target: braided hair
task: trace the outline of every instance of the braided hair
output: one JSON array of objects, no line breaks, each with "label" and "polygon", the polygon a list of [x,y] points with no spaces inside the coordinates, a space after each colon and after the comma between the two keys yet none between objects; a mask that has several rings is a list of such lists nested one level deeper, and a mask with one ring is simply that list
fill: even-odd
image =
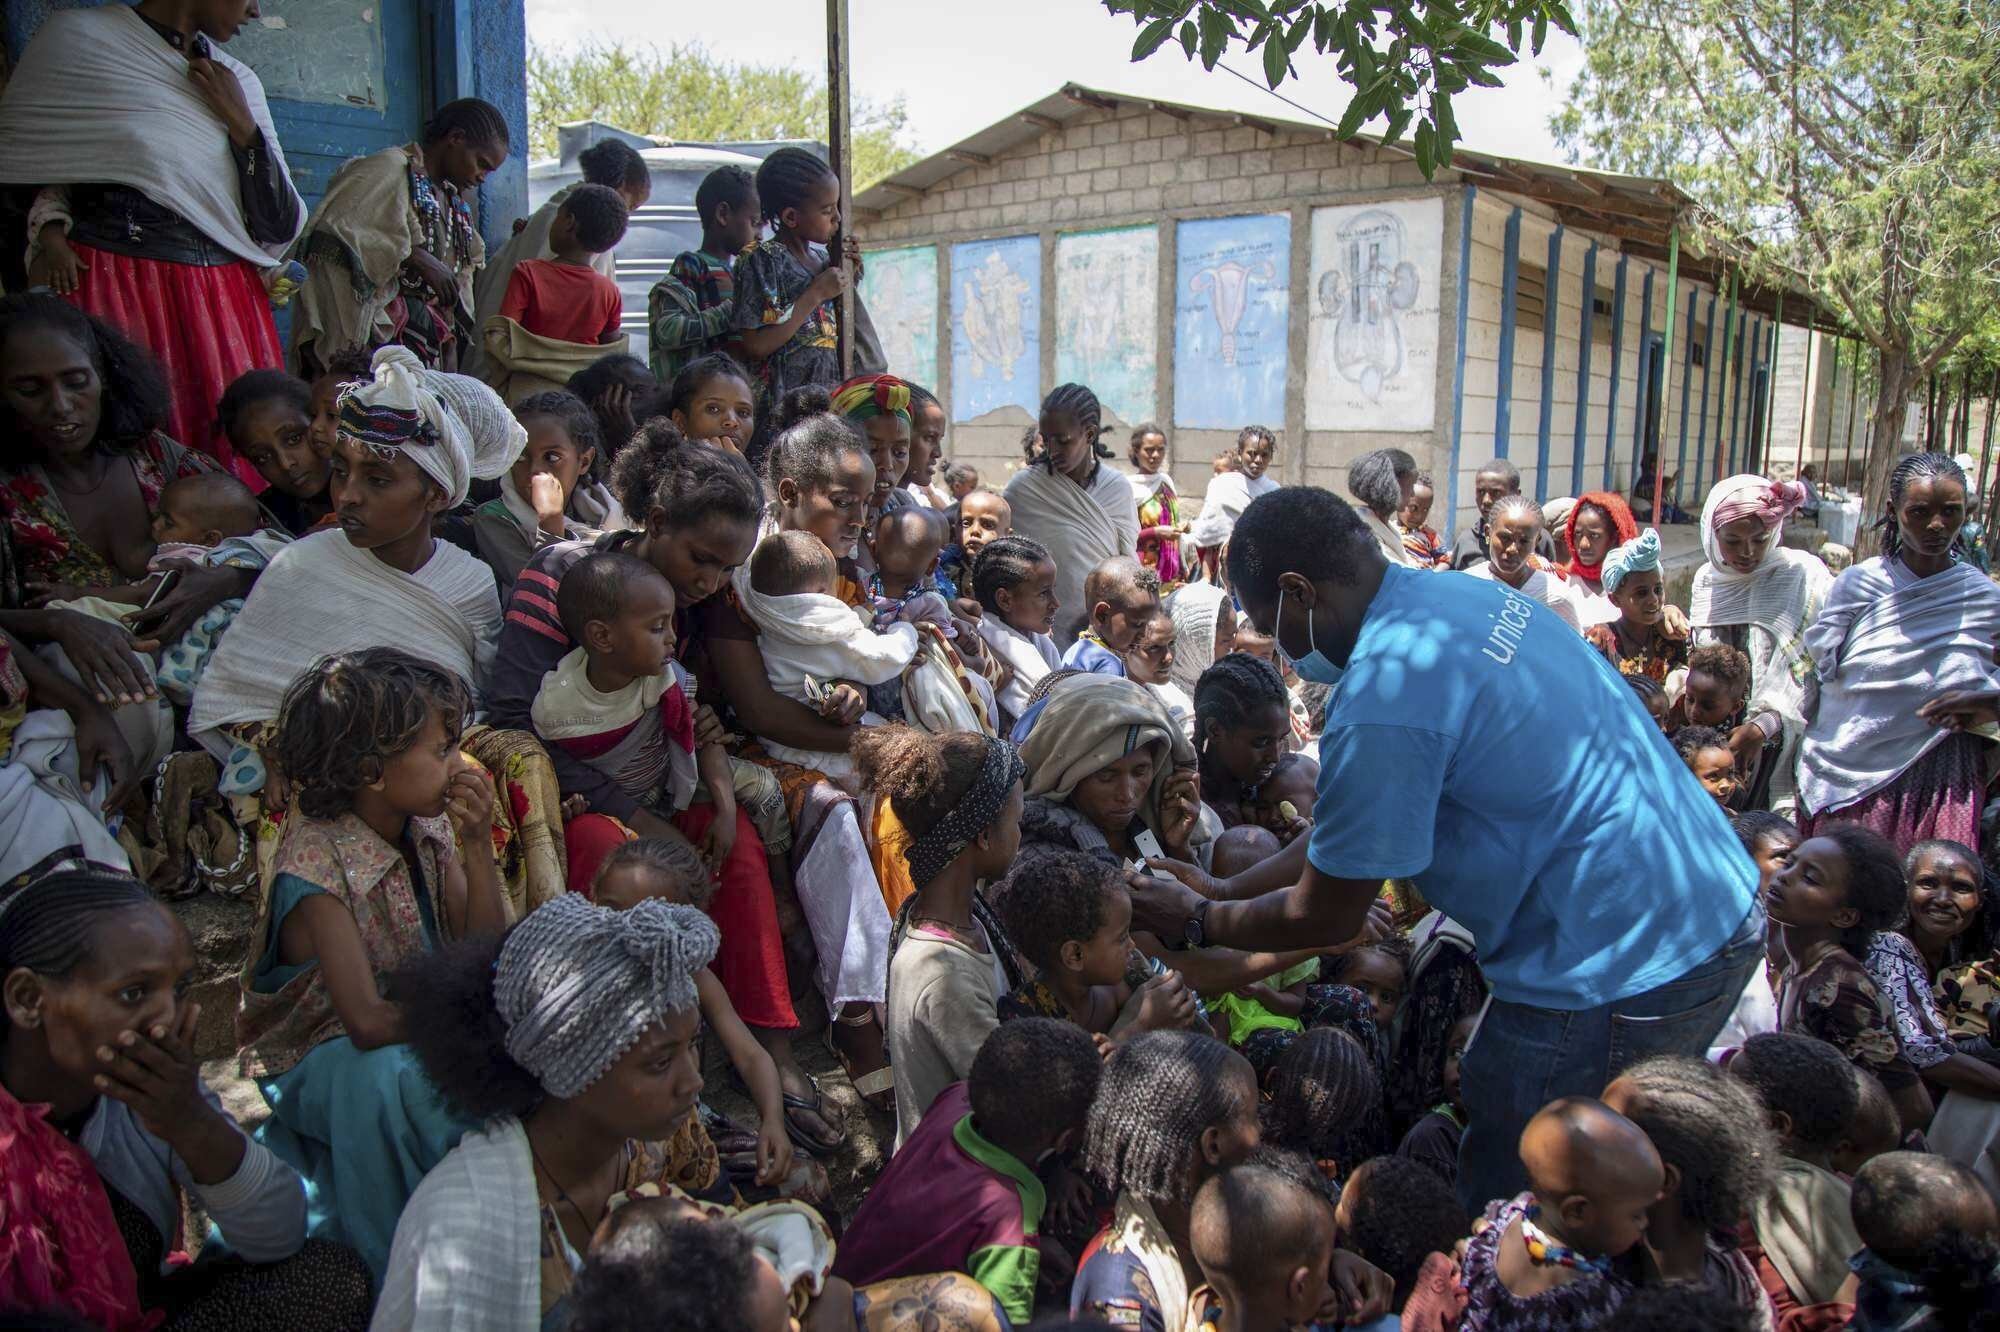
[{"label": "braided hair", "polygon": [[1855,925],[1842,933],[1841,946],[1856,959],[1864,958],[1873,934],[1899,927],[1907,915],[1907,891],[1902,862],[1890,840],[1856,823],[1832,823],[1815,831],[1815,837],[1834,841],[1844,854],[1847,866],[1847,903],[1860,916]]},{"label": "braided hair", "polygon": [[1084,1169],[1112,1193],[1127,1192],[1150,1203],[1185,1204],[1192,1200],[1191,1176],[1202,1133],[1254,1111],[1254,1085],[1242,1056],[1212,1037],[1181,1031],[1151,1031],[1124,1042],[1105,1064],[1098,1094],[1091,1107],[1083,1156]]},{"label": "braided hair", "polygon": [[1302,1152],[1317,1161],[1332,1160],[1344,1175],[1384,1146],[1382,1119],[1383,1090],[1375,1062],[1359,1041],[1344,1031],[1329,1026],[1309,1029],[1290,1045],[1270,1074],[1271,1099],[1264,1109],[1264,1132],[1272,1143]]},{"label": "braided hair", "polygon": [[[1904,455],[1890,474],[1885,512],[1876,525],[1884,559],[1895,559],[1899,552],[1901,541],[1898,513],[1909,485],[1912,481],[1945,479],[1956,481],[1963,490],[1967,487],[1967,481],[1963,471],[1951,457],[1942,453],[1927,452]],[[1958,542],[1954,539],[1955,555]]]},{"label": "braided hair", "polygon": [[1508,493],[1496,499],[1487,512],[1486,522],[1489,530],[1504,515],[1516,515],[1528,518],[1541,528],[1546,528],[1546,518],[1541,506],[1532,499],[1520,493]]},{"label": "braided hair", "polygon": [[[61,980],[92,959],[95,930],[106,918],[142,907],[159,906],[159,900],[143,882],[109,866],[85,865],[48,874],[0,897],[0,980],[18,968]],[[0,1007],[0,1038],[9,1026],[4,1007]]]},{"label": "braided hair", "polygon": [[828,164],[807,150],[794,147],[780,147],[763,160],[755,174],[755,186],[765,222],[777,227],[782,225],[782,215],[787,209],[803,208],[808,193],[823,182],[835,178]]},{"label": "braided hair", "polygon": [[579,453],[589,452],[593,454],[592,465],[587,475],[595,476],[604,458],[602,434],[596,413],[578,396],[566,390],[549,390],[532,394],[513,405],[515,419],[525,424],[532,417],[545,417],[560,423]]},{"label": "braided hair", "polygon": [[462,133],[466,145],[506,149],[511,148],[511,136],[503,113],[492,104],[477,98],[463,98],[448,103],[439,109],[422,128],[422,142],[427,144],[438,143],[454,132]]},{"label": "braided hair", "polygon": [[[1090,435],[1094,453],[1099,452],[1102,429],[1102,407],[1093,390],[1079,383],[1065,383],[1052,390],[1041,403],[1039,415],[1043,419],[1053,414],[1071,415]],[[1053,453],[1045,449],[1041,458],[1034,461],[1053,472],[1055,465]]]},{"label": "braided hair", "polygon": [[1253,424],[1244,427],[1239,431],[1233,452],[1240,456],[1251,443],[1261,442],[1266,444],[1275,452],[1277,444],[1274,432],[1267,427]]},{"label": "braided hair", "polygon": [[1220,798],[1225,784],[1236,779],[1214,767],[1210,757],[1210,725],[1232,728],[1247,725],[1257,711],[1274,706],[1288,713],[1290,698],[1280,675],[1272,664],[1247,653],[1231,652],[1202,672],[1194,690],[1195,730],[1194,742],[1204,798]]},{"label": "braided hair", "polygon": [[678,429],[663,416],[646,420],[628,445],[620,451],[611,471],[611,486],[633,523],[645,524],[657,512],[664,527],[677,530],[700,524],[713,514],[753,525],[762,514],[764,497],[755,472],[740,456],[721,449],[688,445]]},{"label": "braided hair", "polygon": [[1746,1083],[1702,1059],[1686,1056],[1659,1056],[1627,1069],[1618,1078],[1637,1095],[1623,1112],[1651,1138],[1663,1160],[1681,1174],[1677,1203],[1684,1217],[1706,1231],[1733,1227],[1770,1189],[1779,1152],[1755,1093]]},{"label": "braided hair", "polygon": [[776,434],[763,461],[771,495],[775,498],[781,481],[789,479],[802,491],[817,491],[830,487],[841,459],[855,453],[870,455],[866,438],[852,422],[830,411],[831,398],[824,385],[809,385],[792,391],[782,400],[775,424]]},{"label": "braided hair", "polygon": [[1393,516],[1402,503],[1401,482],[1415,475],[1417,465],[1412,455],[1400,449],[1387,448],[1370,451],[1359,456],[1350,464],[1347,481],[1349,494],[1385,520]]}]

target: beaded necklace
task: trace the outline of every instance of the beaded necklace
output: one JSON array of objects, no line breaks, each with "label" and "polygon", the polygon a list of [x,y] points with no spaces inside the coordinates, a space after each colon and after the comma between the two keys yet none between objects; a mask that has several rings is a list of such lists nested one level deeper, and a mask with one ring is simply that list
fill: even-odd
[{"label": "beaded necklace", "polygon": [[1523,1211],[1520,1221],[1522,1240],[1531,1263],[1537,1266],[1564,1267],[1601,1276],[1608,1275],[1612,1267],[1607,1258],[1591,1258],[1555,1240],[1534,1223],[1541,1213],[1540,1205],[1531,1205]]}]

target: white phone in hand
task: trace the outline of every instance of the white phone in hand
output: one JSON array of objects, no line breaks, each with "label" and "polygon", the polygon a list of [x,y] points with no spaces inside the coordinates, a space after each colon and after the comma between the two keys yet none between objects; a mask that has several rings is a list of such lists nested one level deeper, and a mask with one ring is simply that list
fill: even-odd
[{"label": "white phone in hand", "polygon": [[1163,859],[1167,858],[1155,834],[1149,829],[1141,829],[1133,838],[1134,849],[1139,853],[1139,863],[1132,867],[1139,872],[1146,873],[1163,880],[1174,881],[1173,876],[1165,871],[1151,868],[1147,863],[1151,859]]}]

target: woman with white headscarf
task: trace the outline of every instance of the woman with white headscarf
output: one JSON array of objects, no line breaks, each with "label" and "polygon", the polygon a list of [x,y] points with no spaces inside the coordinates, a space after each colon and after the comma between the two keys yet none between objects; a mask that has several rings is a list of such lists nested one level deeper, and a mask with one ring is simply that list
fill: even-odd
[{"label": "woman with white headscarf", "polygon": [[256,753],[259,730],[275,720],[286,690],[301,672],[328,654],[381,646],[397,646],[446,668],[474,689],[494,649],[502,619],[492,573],[481,560],[432,536],[432,519],[463,501],[472,480],[502,475],[525,446],[525,432],[492,389],[471,378],[427,369],[404,347],[385,347],[375,354],[371,380],[350,387],[341,396],[329,486],[339,527],[295,541],[276,556],[256,584],[200,680],[188,724],[189,734],[225,763],[222,792],[248,795],[262,789],[263,769]]},{"label": "woman with white headscarf", "polygon": [[1166,607],[1175,627],[1174,659],[1170,671],[1170,681],[1191,698],[1202,673],[1212,664],[1233,650],[1236,621],[1235,608],[1227,592],[1214,584],[1190,583],[1177,590],[1167,599]]},{"label": "woman with white headscarf", "polygon": [[1701,514],[1700,531],[1706,561],[1694,574],[1689,616],[1693,646],[1727,645],[1745,653],[1751,664],[1750,691],[1742,723],[1730,732],[1729,742],[1749,780],[1754,805],[1763,805],[1756,795],[1767,784],[1769,809],[1792,818],[1796,807],[1794,771],[1796,753],[1806,722],[1807,682],[1812,672],[1806,637],[1832,585],[1833,576],[1817,556],[1782,545],[1784,523],[1804,504],[1805,492],[1797,483],[1775,482],[1758,475],[1736,475],[1712,488]]}]

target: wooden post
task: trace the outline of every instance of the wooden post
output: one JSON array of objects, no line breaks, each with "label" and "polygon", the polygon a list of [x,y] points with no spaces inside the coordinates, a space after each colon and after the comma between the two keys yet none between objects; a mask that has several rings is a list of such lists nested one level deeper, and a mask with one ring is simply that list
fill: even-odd
[{"label": "wooden post", "polygon": [[[853,211],[850,102],[848,0],[827,0],[828,77],[827,82],[830,164],[838,179],[841,223],[833,241],[833,262],[842,262]],[[855,295],[851,281],[838,300],[837,331],[838,359],[843,380],[853,375],[855,350],[853,330]]]},{"label": "wooden post", "polygon": [[[1654,387],[1660,405],[1659,413],[1663,428],[1666,403],[1666,388],[1671,376],[1675,308],[1678,288],[1678,267],[1680,238],[1676,221],[1670,228],[1669,260],[1665,316],[1665,340],[1658,385]],[[1652,499],[1652,520],[1655,526],[1664,526],[1665,498],[1663,491],[1664,459],[1664,441],[1654,441],[1655,457],[1654,485]]]},{"label": "wooden post", "polygon": [[1756,464],[1745,468],[1747,472],[1762,472],[1769,461],[1774,434],[1774,419],[1776,396],[1778,357],[1782,342],[1784,292],[1780,288],[1776,301],[1767,374],[1765,413]]},{"label": "wooden post", "polygon": [[1858,340],[1850,369],[1850,386],[1846,437],[1844,441],[1842,477],[1839,485],[1848,486],[1851,473],[1851,456],[1855,433],[1858,386],[1863,346]]},{"label": "wooden post", "polygon": [[1725,458],[1733,460],[1735,453],[1735,442],[1732,436],[1725,444],[1720,420],[1721,404],[1726,400],[1729,388],[1729,378],[1734,365],[1731,352],[1735,349],[1735,336],[1737,317],[1737,276],[1732,269],[1727,278],[1728,301],[1725,318],[1723,352],[1720,364],[1724,376],[1718,399],[1718,443],[1713,481],[1720,482],[1725,476]]}]

